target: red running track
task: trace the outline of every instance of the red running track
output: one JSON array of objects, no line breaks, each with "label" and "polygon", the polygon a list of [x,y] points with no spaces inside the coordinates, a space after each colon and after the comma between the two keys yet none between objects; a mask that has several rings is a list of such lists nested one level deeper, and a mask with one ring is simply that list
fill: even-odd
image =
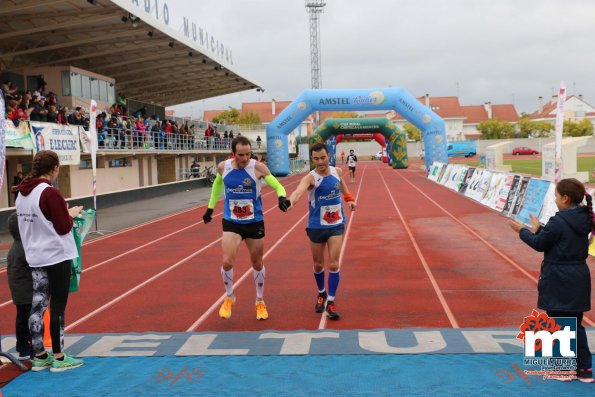
[{"label": "red running track", "polygon": [[[83,248],[84,268],[80,292],[71,294],[67,311],[67,331],[71,333],[96,333],[276,330],[408,328],[450,328],[517,327],[536,304],[536,285],[541,255],[523,244],[508,226],[506,217],[428,180],[415,162],[409,170],[393,170],[380,162],[362,162],[358,168],[357,183],[349,186],[357,196],[358,209],[348,215],[348,225],[342,259],[341,281],[336,302],[342,317],[340,321],[330,322],[312,310],[316,293],[307,238],[305,234],[307,202],[305,197],[287,213],[278,211],[276,197],[269,188],[263,189],[263,204],[266,212],[265,263],[267,274],[265,294],[270,317],[267,321],[256,321],[254,307],[255,289],[245,247],[241,247],[235,269],[237,302],[230,320],[219,319],[218,310],[224,291],[219,271],[221,260],[220,210],[210,225],[201,222],[204,205],[86,243]],[[15,310],[10,300],[5,271],[0,276],[0,315],[2,319],[14,318]],[[294,190],[300,176],[292,176],[282,181],[289,193]],[[13,321],[1,321],[1,334],[14,334]]]}]

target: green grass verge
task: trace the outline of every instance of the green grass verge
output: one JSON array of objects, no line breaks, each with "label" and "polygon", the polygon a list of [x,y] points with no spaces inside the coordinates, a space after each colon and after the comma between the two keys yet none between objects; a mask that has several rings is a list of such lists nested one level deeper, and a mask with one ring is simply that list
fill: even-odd
[{"label": "green grass verge", "polygon": [[[511,160],[505,160],[502,162],[506,165],[512,165],[512,173],[517,173],[528,174],[536,176],[542,176],[542,159],[513,159]],[[589,182],[594,184],[595,180],[592,174],[595,167],[595,157],[577,157],[577,172],[588,172],[589,176]],[[467,165],[476,167],[480,165],[479,161],[473,159],[465,160],[463,161],[459,161],[456,163],[463,163]]]}]

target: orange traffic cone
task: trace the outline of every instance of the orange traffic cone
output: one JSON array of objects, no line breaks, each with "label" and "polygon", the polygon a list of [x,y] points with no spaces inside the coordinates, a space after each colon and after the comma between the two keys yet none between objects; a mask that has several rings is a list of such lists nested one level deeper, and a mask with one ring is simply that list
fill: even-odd
[{"label": "orange traffic cone", "polygon": [[44,327],[44,336],[43,340],[45,348],[51,349],[52,345],[52,342],[50,330],[50,312],[49,305],[45,312],[43,317]]}]

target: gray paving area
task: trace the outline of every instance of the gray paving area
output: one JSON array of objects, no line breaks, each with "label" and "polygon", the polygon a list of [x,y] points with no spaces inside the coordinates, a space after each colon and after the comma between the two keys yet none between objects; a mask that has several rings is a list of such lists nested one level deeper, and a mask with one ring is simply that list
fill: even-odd
[{"label": "gray paving area", "polygon": [[[170,194],[162,196],[109,207],[104,209],[98,208],[97,215],[97,226],[99,230],[111,231],[113,232],[139,224],[157,218],[186,209],[208,203],[210,195],[211,187],[199,187],[194,189]],[[6,257],[8,246],[13,240],[10,234],[3,232],[0,236],[0,267],[1,268],[6,266]],[[97,234],[91,233],[85,241],[100,236]],[[94,226],[91,230],[95,230]]]}]

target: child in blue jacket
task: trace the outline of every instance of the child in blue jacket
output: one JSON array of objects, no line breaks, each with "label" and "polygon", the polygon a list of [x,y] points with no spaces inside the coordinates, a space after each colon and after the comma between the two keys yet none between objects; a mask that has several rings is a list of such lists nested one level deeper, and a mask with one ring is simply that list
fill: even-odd
[{"label": "child in blue jacket", "polygon": [[[510,221],[511,228],[518,232],[522,241],[537,251],[545,253],[538,284],[538,308],[546,310],[548,317],[573,317],[577,319],[577,379],[583,382],[591,383],[595,382],[592,376],[592,359],[584,326],[582,325],[583,313],[591,309],[591,283],[590,272],[586,262],[589,243],[589,234],[594,227],[593,216],[592,197],[587,193],[583,184],[575,178],[558,181],[555,192],[555,201],[559,211],[542,228],[537,217],[531,215],[531,228],[514,221]],[[581,205],[584,199],[587,205]]]}]

